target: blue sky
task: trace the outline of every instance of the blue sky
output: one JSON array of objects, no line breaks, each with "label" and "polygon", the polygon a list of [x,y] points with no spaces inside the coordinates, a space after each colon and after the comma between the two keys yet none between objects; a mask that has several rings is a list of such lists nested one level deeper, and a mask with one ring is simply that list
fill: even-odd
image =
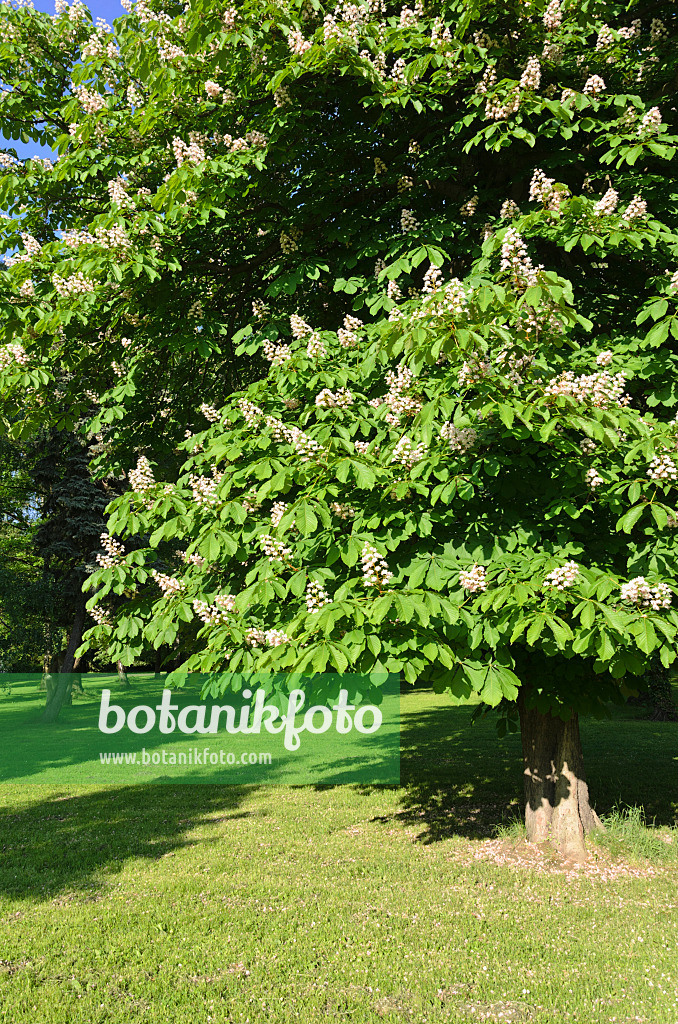
[{"label": "blue sky", "polygon": [[[94,23],[98,17],[105,19],[110,25],[114,19],[126,13],[118,0],[84,0],[91,12]],[[52,156],[52,151],[47,147],[34,142],[24,143],[19,140],[6,140],[0,132],[0,149],[13,148],[19,157],[25,158],[35,155],[46,157]],[[34,9],[53,15],[55,9],[54,0],[34,0]]]}]

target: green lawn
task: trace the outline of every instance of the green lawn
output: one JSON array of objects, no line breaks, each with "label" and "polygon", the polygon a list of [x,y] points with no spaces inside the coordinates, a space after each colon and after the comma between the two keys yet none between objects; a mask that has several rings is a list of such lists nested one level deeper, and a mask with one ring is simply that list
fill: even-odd
[{"label": "green lawn", "polygon": [[[582,730],[591,792],[599,812],[609,813],[617,801],[641,806],[658,827],[647,830],[633,820],[612,830],[607,842],[636,866],[636,872],[606,880],[598,875],[568,878],[546,859],[541,872],[519,865],[530,849],[491,841],[496,823],[513,819],[521,782],[518,737],[497,741],[490,719],[469,729],[470,708],[451,708],[444,698],[425,692],[403,696],[402,787],[92,787],[0,786],[0,1022],[58,1024],[299,1021],[404,1022],[481,1020],[678,1023],[678,833],[670,829],[678,819],[678,724],[642,722],[639,709],[621,709],[611,722],[584,722]],[[655,874],[647,877],[647,862],[633,858],[640,850],[650,854]],[[600,864],[608,866],[611,855],[601,848]]]}]

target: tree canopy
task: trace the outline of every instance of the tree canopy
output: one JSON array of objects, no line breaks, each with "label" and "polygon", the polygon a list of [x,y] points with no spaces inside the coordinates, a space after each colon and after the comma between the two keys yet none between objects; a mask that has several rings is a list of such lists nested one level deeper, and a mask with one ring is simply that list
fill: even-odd
[{"label": "tree canopy", "polygon": [[[113,26],[93,26],[85,7],[58,2],[54,19],[25,8],[7,11],[0,54],[1,129],[49,142],[60,154],[54,166],[5,156],[0,188],[6,242],[21,247],[4,272],[2,405],[18,435],[46,422],[65,430],[87,416],[89,432],[100,433],[99,471],[129,476],[129,490],[111,504],[105,557],[89,583],[100,611],[90,638],[129,665],[147,643],[177,645],[187,670],[390,671],[505,710],[510,725],[516,708],[565,721],[578,711],[602,712],[658,654],[666,667],[675,661],[676,393],[678,262],[676,151],[676,12],[670,4],[463,0],[402,7],[371,0],[326,9],[319,3],[247,3],[224,10],[199,0],[180,7],[139,2]],[[129,598],[109,619],[112,595]]]}]

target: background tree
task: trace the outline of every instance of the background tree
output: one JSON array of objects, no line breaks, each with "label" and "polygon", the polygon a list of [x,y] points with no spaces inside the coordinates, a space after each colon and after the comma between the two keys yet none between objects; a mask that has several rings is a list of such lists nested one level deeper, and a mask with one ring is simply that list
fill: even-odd
[{"label": "background tree", "polygon": [[[114,626],[111,654],[129,662],[144,644],[180,644],[188,667],[231,668],[387,667],[495,705],[516,702],[524,739],[528,833],[581,855],[584,831],[597,822],[584,784],[576,712],[603,711],[656,651],[671,665],[676,621],[672,610],[674,431],[676,232],[674,109],[676,13],[669,5],[456,2],[402,9],[376,1],[348,7],[259,3],[223,13],[199,1],[184,11],[139,4],[114,29],[93,29],[78,5],[50,19],[15,11],[2,78],[11,85],[1,126],[50,138],[61,153],[56,169],[12,164],[1,185],[10,213],[6,237],[23,248],[4,278],[11,298],[3,324],[6,347],[3,401],[8,419],[25,409],[24,431],[48,419],[74,424],[94,394],[102,409],[89,428],[109,427],[102,471],[128,470],[133,493],[118,501],[108,529],[132,536],[150,532],[149,550],[123,553],[91,581],[101,596],[139,587]],[[68,374],[59,413],[44,401],[56,374]],[[52,47],[60,51],[68,76],[44,57]],[[262,353],[273,373],[260,383]],[[244,404],[227,396],[245,384]]]}]

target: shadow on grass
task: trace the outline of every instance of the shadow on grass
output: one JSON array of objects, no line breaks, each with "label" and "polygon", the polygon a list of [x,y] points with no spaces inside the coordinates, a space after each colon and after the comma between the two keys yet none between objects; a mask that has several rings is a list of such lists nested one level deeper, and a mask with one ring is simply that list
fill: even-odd
[{"label": "shadow on grass", "polygon": [[67,890],[92,897],[105,886],[105,874],[116,875],[127,861],[137,858],[156,860],[194,842],[186,833],[208,819],[220,813],[220,820],[246,817],[250,813],[240,808],[254,786],[200,786],[135,785],[73,794],[52,789],[43,800],[24,805],[19,808],[0,807],[1,856],[0,861],[0,892],[15,898],[50,899]]},{"label": "shadow on grass", "polygon": [[[419,830],[417,839],[425,845],[456,836],[477,840],[495,836],[497,825],[505,825],[523,815],[522,751],[519,732],[498,739],[493,715],[471,725],[472,708],[452,706],[421,692],[418,696],[429,704],[403,716],[401,727],[401,806],[393,815],[372,819],[386,823],[396,821]],[[648,822],[663,826],[678,823],[678,724],[645,722],[626,708],[614,709],[610,720],[580,719],[586,771],[593,805],[601,816],[609,813],[619,804],[641,808]],[[362,787],[366,794],[376,787]]]}]

